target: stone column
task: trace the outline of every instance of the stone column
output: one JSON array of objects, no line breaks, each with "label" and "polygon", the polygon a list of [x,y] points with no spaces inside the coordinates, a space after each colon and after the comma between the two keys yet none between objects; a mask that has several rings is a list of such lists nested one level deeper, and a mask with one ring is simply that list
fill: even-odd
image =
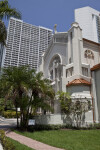
[{"label": "stone column", "polygon": [[53,80],[55,80],[55,62],[53,62]]}]

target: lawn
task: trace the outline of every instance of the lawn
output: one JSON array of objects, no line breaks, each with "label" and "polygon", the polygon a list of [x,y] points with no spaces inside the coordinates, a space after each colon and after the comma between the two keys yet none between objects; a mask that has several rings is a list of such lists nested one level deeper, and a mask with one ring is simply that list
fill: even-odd
[{"label": "lawn", "polygon": [[54,130],[50,131],[37,131],[36,133],[36,131],[32,133],[30,132],[23,132],[15,131],[15,132],[31,138],[40,141],[49,145],[61,148],[68,150],[100,150],[100,130]]},{"label": "lawn", "polygon": [[12,144],[14,145],[16,149],[14,150],[34,150],[30,148],[22,144],[21,144],[18,142],[14,140],[12,140],[12,139],[7,137],[8,140],[12,142],[10,143],[14,143]]}]

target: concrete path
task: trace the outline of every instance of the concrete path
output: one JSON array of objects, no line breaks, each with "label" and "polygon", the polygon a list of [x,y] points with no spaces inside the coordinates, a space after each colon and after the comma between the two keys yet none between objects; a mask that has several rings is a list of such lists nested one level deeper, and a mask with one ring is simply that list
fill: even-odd
[{"label": "concrete path", "polygon": [[6,136],[11,138],[21,143],[22,144],[26,145],[27,146],[36,150],[64,150],[62,149],[53,147],[46,144],[44,144],[42,143],[27,137],[14,133],[16,132],[8,131],[10,132],[6,132]]},{"label": "concrete path", "polygon": [[17,119],[13,118],[14,119],[7,119],[0,116],[0,129],[6,129],[13,128],[17,126]]},{"label": "concrete path", "polygon": [[0,150],[3,150],[3,148],[0,142]]},{"label": "concrete path", "polygon": [[42,143],[27,137],[17,134],[9,130],[11,128],[12,128],[16,127],[17,123],[16,124],[17,120],[15,119],[6,119],[0,116],[0,129],[4,129],[6,132],[6,136],[11,138],[21,143],[22,144],[26,145],[27,146],[36,150],[64,150],[62,149],[53,147],[46,144],[44,144]]}]

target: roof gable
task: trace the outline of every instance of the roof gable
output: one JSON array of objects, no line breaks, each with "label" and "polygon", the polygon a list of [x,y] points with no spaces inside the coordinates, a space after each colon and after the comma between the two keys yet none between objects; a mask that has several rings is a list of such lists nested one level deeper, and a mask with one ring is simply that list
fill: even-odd
[{"label": "roof gable", "polygon": [[76,85],[82,85],[80,84],[87,85],[91,85],[91,83],[81,78],[80,79],[76,79],[67,84],[67,86]]}]

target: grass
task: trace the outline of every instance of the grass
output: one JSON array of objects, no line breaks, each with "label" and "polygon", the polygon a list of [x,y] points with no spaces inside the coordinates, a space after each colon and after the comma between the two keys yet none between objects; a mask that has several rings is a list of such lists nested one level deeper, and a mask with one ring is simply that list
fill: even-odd
[{"label": "grass", "polygon": [[23,132],[15,131],[15,132],[31,138],[36,140],[47,144],[53,146],[60,148],[62,148],[68,150],[100,150],[100,130],[54,130],[50,131],[37,131],[36,133],[36,131],[32,133],[30,132]]},{"label": "grass", "polygon": [[15,150],[34,150],[16,141],[12,139],[7,137],[8,140],[12,143],[13,143],[14,147],[15,145]]}]

